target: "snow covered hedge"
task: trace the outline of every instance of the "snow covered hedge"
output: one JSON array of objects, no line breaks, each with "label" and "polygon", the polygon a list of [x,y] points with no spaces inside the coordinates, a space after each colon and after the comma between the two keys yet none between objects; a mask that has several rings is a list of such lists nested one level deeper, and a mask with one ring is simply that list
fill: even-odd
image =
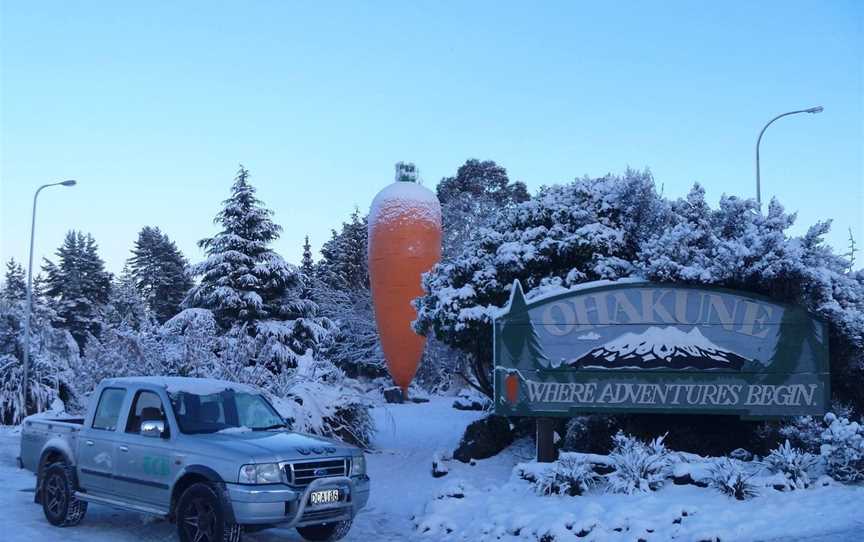
[{"label": "snow covered hedge", "polygon": [[802,237],[794,237],[786,232],[796,219],[774,199],[762,213],[753,200],[724,195],[715,209],[705,201],[704,190],[696,184],[687,197],[673,201],[661,197],[649,172],[628,171],[623,175],[580,179],[568,184],[544,187],[535,198],[505,210],[492,225],[468,244],[460,257],[438,265],[424,277],[425,295],[416,301],[419,313],[414,329],[460,349],[474,358],[474,374],[482,388],[491,393],[491,316],[507,302],[511,284],[518,278],[528,291],[528,298],[593,280],[635,277],[658,281],[722,286],[767,295],[776,299],[801,305],[831,323],[832,393],[864,409],[864,271],[853,272],[847,258],[834,254],[823,238],[831,223],[817,223]]}]

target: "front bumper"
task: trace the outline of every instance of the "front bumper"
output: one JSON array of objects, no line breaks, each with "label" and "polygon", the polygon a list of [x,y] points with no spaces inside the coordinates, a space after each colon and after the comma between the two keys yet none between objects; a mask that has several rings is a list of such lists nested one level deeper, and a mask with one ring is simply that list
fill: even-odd
[{"label": "front bumper", "polygon": [[[347,520],[351,519],[368,503],[370,484],[368,476],[322,478],[315,480],[304,489],[298,489],[282,484],[262,485],[226,484],[227,494],[232,507],[235,520],[238,524],[261,525],[278,525],[286,527],[292,527]],[[309,496],[313,491],[333,488],[338,488],[346,494],[341,502],[325,505],[309,505]]]}]

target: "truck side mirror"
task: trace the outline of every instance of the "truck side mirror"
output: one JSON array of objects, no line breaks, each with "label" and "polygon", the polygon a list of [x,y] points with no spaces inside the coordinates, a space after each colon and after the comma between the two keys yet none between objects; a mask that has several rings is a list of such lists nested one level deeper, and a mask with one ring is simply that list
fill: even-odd
[{"label": "truck side mirror", "polygon": [[165,423],[161,420],[147,420],[141,422],[140,435],[150,437],[162,438],[165,434]]}]

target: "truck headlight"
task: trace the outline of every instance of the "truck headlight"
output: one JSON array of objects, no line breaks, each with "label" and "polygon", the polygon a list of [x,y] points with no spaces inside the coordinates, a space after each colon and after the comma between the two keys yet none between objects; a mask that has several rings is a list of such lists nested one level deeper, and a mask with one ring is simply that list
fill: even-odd
[{"label": "truck headlight", "polygon": [[240,469],[238,479],[239,483],[246,484],[265,484],[280,483],[282,480],[279,465],[275,463],[265,463],[261,464],[251,464],[243,465]]},{"label": "truck headlight", "polygon": [[365,456],[362,454],[352,458],[351,469],[351,476],[358,476],[366,474],[366,465]]}]

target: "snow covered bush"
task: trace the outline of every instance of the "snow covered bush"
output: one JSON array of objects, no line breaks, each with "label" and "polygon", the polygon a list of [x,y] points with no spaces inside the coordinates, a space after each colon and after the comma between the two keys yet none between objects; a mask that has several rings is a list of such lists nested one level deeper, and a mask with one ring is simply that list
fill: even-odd
[{"label": "snow covered bush", "polygon": [[829,425],[822,434],[822,443],[820,452],[826,464],[826,473],[837,481],[846,482],[864,481],[864,427],[857,423],[830,413],[825,415],[825,423]]},{"label": "snow covered bush", "polygon": [[583,457],[568,454],[563,456],[552,464],[532,464],[534,469],[528,469],[523,466],[519,471],[520,477],[529,481],[538,495],[562,495],[577,496],[583,494],[600,483],[601,477],[593,469],[593,464]]},{"label": "snow covered bush", "polygon": [[740,464],[736,461],[728,458],[721,458],[714,463],[710,468],[709,481],[710,485],[725,494],[738,500],[745,500],[755,497],[760,493],[757,486],[752,480],[754,475],[744,471]]},{"label": "snow covered bush", "polygon": [[610,491],[617,493],[629,493],[653,491],[661,487],[670,473],[670,466],[671,460],[670,453],[663,442],[665,435],[654,439],[646,443],[630,435],[619,432],[613,438],[613,448],[609,456],[615,470],[606,475],[607,486]]},{"label": "snow covered bush", "polygon": [[811,485],[810,472],[818,461],[817,457],[811,454],[792,447],[787,439],[785,443],[772,450],[763,462],[771,472],[783,475],[789,488],[796,489],[805,489]]}]

